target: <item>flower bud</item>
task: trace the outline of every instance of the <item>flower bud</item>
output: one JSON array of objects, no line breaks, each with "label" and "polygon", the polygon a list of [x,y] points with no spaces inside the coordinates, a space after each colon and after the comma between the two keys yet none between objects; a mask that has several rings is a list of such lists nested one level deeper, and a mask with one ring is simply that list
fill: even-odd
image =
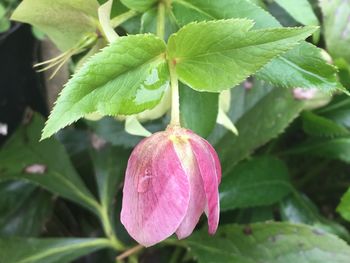
[{"label": "flower bud", "polygon": [[217,154],[211,145],[205,140],[191,131],[177,126],[169,126],[165,131],[156,133],[140,142],[133,151],[128,162],[124,184],[121,217],[121,221],[130,235],[138,242],[146,247],[151,246],[165,239],[175,233],[181,239],[190,236],[204,211],[207,215],[210,234],[214,234],[217,230],[219,219],[219,199],[218,188],[221,178],[221,167]]}]

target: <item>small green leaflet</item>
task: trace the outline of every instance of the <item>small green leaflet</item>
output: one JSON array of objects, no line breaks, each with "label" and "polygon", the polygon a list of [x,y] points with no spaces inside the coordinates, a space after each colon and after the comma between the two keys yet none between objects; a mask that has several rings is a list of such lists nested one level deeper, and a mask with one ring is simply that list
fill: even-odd
[{"label": "small green leaflet", "polygon": [[42,135],[42,139],[49,137],[60,129],[68,125],[90,113],[97,112],[102,115],[110,115],[114,116],[119,114],[128,115],[135,114],[154,107],[158,104],[169,85],[169,77],[168,68],[165,58],[165,51],[166,47],[164,41],[153,35],[148,34],[144,35],[132,35],[119,38],[109,46],[105,48],[99,53],[90,58],[86,64],[72,77],[60,95],[45,127]]},{"label": "small green leaflet", "polygon": [[156,4],[159,1],[157,0],[121,0],[122,3],[129,8],[137,11],[142,12],[146,11]]},{"label": "small green leaflet", "polygon": [[[255,75],[277,86],[290,88],[297,87],[312,88],[316,87],[327,91],[331,91],[342,87],[337,80],[336,73],[337,71],[335,67],[327,63],[321,54],[322,50],[310,44],[303,42],[302,44],[274,59]],[[281,24],[271,15],[266,11],[258,6],[247,0],[222,0],[218,1],[204,0],[173,0],[173,12],[180,26],[182,26],[194,21],[204,21],[220,19],[240,18],[251,19],[255,21],[254,29],[270,28],[281,27]]]},{"label": "small green leaflet", "polygon": [[50,37],[60,50],[64,51],[74,46],[87,35],[96,32],[98,25],[97,10],[99,5],[96,0],[28,0],[24,1],[21,1],[21,3],[14,12],[11,19],[22,22],[31,24],[39,29]]},{"label": "small green leaflet", "polygon": [[189,253],[195,257],[199,263],[234,262],[241,263],[327,263],[348,263],[350,256],[350,247],[342,240],[335,236],[305,225],[297,225],[286,223],[277,223],[263,223],[253,224],[249,226],[229,225],[221,226],[213,237],[208,238],[206,231],[198,231],[186,240],[182,241],[189,249]]},{"label": "small green leaflet", "polygon": [[109,240],[101,238],[49,238],[45,239],[27,238],[7,238],[5,239],[0,239],[0,263],[69,263],[80,257],[106,247],[110,247]]},{"label": "small green leaflet", "polygon": [[221,20],[188,24],[170,37],[168,45],[168,56],[172,63],[176,64],[176,71],[180,80],[195,90],[202,91],[217,92],[231,88],[241,82],[250,75],[255,73],[274,58],[292,48],[315,31],[315,27],[293,28],[277,28],[269,29],[251,30],[254,24],[253,21],[244,19],[230,19],[226,20]]}]

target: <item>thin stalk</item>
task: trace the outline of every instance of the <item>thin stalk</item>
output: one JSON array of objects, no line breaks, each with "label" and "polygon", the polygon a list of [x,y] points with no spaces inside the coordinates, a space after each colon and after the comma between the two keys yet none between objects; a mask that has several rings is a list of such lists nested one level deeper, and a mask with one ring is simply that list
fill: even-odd
[{"label": "thin stalk", "polygon": [[143,249],[145,248],[141,245],[137,245],[137,246],[131,248],[127,250],[123,253],[121,254],[116,258],[117,262],[121,262],[124,259],[128,257],[137,253]]},{"label": "thin stalk", "polygon": [[110,218],[108,214],[107,208],[103,206],[100,206],[99,211],[98,209],[99,213],[100,219],[103,226],[104,231],[106,235],[110,241],[113,248],[118,251],[123,251],[125,248],[121,241],[118,240],[114,232],[113,228],[111,224]]},{"label": "thin stalk", "polygon": [[139,13],[133,10],[130,10],[126,12],[115,17],[111,19],[111,24],[114,29],[126,21],[130,19],[138,14]]},{"label": "thin stalk", "polygon": [[171,109],[171,120],[170,124],[173,125],[180,125],[180,108],[179,95],[179,91],[178,80],[174,61],[170,61],[168,62],[170,75],[171,88],[171,92],[172,98],[171,97],[172,102]]},{"label": "thin stalk", "polygon": [[157,36],[162,39],[164,39],[165,35],[165,3],[161,1],[160,1],[158,5],[157,25]]},{"label": "thin stalk", "polygon": [[180,247],[176,247],[174,252],[173,255],[172,255],[170,260],[169,263],[176,263],[181,261],[179,260],[182,252],[182,248]]}]

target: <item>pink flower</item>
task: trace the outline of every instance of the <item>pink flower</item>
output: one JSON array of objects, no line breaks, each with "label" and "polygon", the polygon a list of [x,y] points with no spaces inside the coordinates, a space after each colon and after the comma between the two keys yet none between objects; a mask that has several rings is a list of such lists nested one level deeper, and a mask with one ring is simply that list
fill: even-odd
[{"label": "pink flower", "polygon": [[219,199],[218,188],[221,178],[221,167],[217,154],[211,145],[205,140],[191,131],[177,126],[169,126],[165,131],[156,133],[140,142],[136,147],[129,158],[124,185],[121,217],[121,221],[131,236],[138,242],[146,247],[151,246],[165,239],[175,233],[179,239],[188,237],[193,231],[200,218],[201,214],[205,211],[208,219],[209,233],[214,234],[217,230],[219,219]]}]

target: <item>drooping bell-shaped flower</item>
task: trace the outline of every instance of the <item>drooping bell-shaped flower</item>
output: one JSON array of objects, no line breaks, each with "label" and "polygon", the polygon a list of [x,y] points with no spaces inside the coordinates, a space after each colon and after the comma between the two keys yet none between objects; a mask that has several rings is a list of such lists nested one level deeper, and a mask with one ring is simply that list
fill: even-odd
[{"label": "drooping bell-shaped flower", "polygon": [[121,217],[121,221],[129,233],[136,241],[145,246],[151,246],[165,239],[175,233],[181,239],[190,236],[204,211],[207,215],[210,234],[214,234],[218,226],[219,218],[219,199],[218,188],[221,178],[221,169],[218,157],[212,146],[204,139],[189,130],[176,126],[169,126],[165,131],[156,133],[140,142],[136,147],[129,158],[124,185]]}]

